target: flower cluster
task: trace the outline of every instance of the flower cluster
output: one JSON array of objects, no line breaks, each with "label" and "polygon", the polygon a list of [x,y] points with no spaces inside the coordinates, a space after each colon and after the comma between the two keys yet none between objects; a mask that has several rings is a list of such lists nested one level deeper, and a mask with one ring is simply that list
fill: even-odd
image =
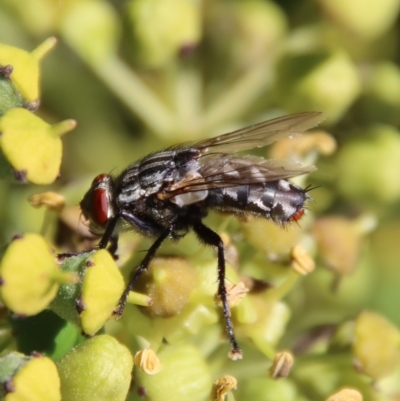
[{"label": "flower cluster", "polygon": [[[269,0],[126,0],[118,2],[109,0],[3,0],[0,11],[0,55],[0,257],[0,400],[174,400],[259,400],[396,401],[400,393],[399,245],[400,157],[400,75],[398,43],[400,0],[275,1]],[[224,239],[227,296],[235,333],[245,356],[238,362],[227,358],[229,348],[218,290],[216,251],[201,245],[191,233],[176,244],[166,241],[129,296],[123,318],[115,320],[114,310],[132,271],[152,242],[126,230],[120,234],[117,260],[106,250],[95,250],[96,241],[76,207],[94,175],[103,171],[118,170],[149,153],[181,142],[199,140],[280,115],[318,110],[326,115],[326,121],[311,132],[274,143],[270,150],[256,149],[258,157],[293,159],[304,165],[317,164],[318,171],[292,180],[310,195],[305,216],[282,228],[266,219],[240,215],[226,216],[211,212],[205,222]],[[42,44],[28,52],[29,41]]]}]

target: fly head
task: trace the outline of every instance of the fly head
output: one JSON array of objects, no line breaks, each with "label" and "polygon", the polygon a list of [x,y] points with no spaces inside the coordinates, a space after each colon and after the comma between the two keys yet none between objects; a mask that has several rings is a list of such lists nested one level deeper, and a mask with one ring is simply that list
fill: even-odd
[{"label": "fly head", "polygon": [[84,196],[80,203],[80,207],[83,215],[89,222],[89,229],[93,234],[100,235],[105,231],[107,224],[115,215],[114,198],[114,181],[110,174],[99,174],[93,181],[89,189]]}]

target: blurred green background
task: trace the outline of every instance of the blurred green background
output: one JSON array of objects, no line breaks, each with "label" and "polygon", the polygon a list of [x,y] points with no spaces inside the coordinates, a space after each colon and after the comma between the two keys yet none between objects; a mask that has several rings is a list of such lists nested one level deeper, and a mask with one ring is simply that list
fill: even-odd
[{"label": "blurred green background", "polygon": [[[31,207],[26,200],[30,195],[50,189],[64,194],[68,206],[77,205],[95,175],[109,172],[118,173],[129,164],[149,153],[177,143],[212,136],[281,115],[306,111],[322,111],[327,117],[321,128],[335,138],[338,147],[333,154],[326,155],[317,147],[303,156],[303,162],[317,163],[318,171],[307,178],[307,183],[319,187],[311,191],[312,198],[302,240],[317,263],[316,271],[305,278],[285,299],[291,310],[291,318],[277,347],[297,350],[299,361],[292,378],[282,382],[263,381],[267,365],[259,355],[245,357],[243,365],[212,359],[212,373],[229,372],[239,379],[237,400],[290,400],[323,399],[346,384],[361,389],[365,399],[400,400],[400,371],[397,358],[390,372],[357,374],[350,363],[360,352],[350,347],[353,340],[337,328],[344,322],[352,322],[362,310],[373,310],[398,328],[400,324],[400,131],[400,0],[288,0],[274,1],[252,0],[129,0],[1,0],[0,5],[0,42],[30,51],[50,36],[57,36],[58,44],[40,62],[40,107],[36,114],[50,124],[69,119],[77,120],[77,128],[63,137],[63,157],[59,179],[51,186],[22,185],[11,181],[0,181],[0,242],[5,245],[14,234],[41,231],[45,212]],[[258,250],[258,258],[254,263],[252,247],[242,240],[237,241],[244,272],[251,276],[273,251]],[[53,220],[48,237],[61,246],[66,246],[65,233]],[[367,330],[381,346],[385,341],[378,324],[376,330]],[[213,215],[208,222],[216,230],[224,220]],[[229,222],[234,245],[239,226]],[[382,380],[381,393],[376,392],[370,383]],[[392,355],[397,356],[400,347],[396,341]],[[377,347],[366,352],[371,355],[382,351]],[[64,217],[73,234],[74,223]]]}]

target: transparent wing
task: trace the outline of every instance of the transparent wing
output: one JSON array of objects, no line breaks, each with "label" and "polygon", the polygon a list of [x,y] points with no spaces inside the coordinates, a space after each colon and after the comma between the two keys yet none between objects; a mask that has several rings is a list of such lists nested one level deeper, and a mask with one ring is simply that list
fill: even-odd
[{"label": "transparent wing", "polygon": [[225,155],[221,157],[216,157],[208,160],[206,164],[200,165],[198,172],[193,178],[189,175],[180,181],[175,183],[170,189],[166,188],[164,191],[168,198],[179,194],[210,189],[232,187],[242,185],[252,185],[291,178],[297,176],[315,171],[316,166],[303,166],[299,163],[290,160],[276,159],[265,159],[253,156],[247,157],[240,157],[232,155]]},{"label": "transparent wing", "polygon": [[319,124],[325,118],[321,112],[306,112],[303,113],[285,116],[270,120],[229,133],[217,137],[211,138],[192,144],[184,144],[185,147],[193,147],[201,150],[201,154],[204,155],[215,153],[233,153],[257,147],[265,146],[279,139],[293,135],[299,134]]},{"label": "transparent wing", "polygon": [[179,194],[218,188],[232,187],[242,185],[252,185],[285,179],[312,172],[317,169],[313,166],[302,166],[298,163],[290,160],[268,159],[252,156],[241,157],[229,154],[257,147],[265,146],[279,139],[294,135],[299,134],[315,126],[325,118],[321,112],[306,112],[277,118],[220,136],[193,143],[187,143],[180,145],[175,149],[194,148],[200,150],[200,156],[195,170],[189,172],[180,180],[175,182],[169,187],[163,189],[164,198],[175,196]]}]

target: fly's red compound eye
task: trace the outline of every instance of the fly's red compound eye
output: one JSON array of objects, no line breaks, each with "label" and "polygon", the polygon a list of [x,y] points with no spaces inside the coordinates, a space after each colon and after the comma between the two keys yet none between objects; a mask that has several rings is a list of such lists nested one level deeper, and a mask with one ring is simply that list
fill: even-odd
[{"label": "fly's red compound eye", "polygon": [[98,186],[102,184],[103,182],[105,183],[109,180],[110,176],[107,174],[100,174],[94,178],[92,183],[92,187],[94,186]]},{"label": "fly's red compound eye", "polygon": [[95,223],[102,226],[106,223],[108,219],[109,205],[108,195],[106,190],[102,188],[96,188],[93,192],[93,203],[92,218]]},{"label": "fly's red compound eye", "polygon": [[96,229],[104,228],[109,220],[113,215],[113,202],[112,198],[113,194],[113,181],[111,176],[107,174],[101,174],[94,179],[90,188],[82,200],[80,204],[83,215],[90,221],[92,228],[97,227]]}]

